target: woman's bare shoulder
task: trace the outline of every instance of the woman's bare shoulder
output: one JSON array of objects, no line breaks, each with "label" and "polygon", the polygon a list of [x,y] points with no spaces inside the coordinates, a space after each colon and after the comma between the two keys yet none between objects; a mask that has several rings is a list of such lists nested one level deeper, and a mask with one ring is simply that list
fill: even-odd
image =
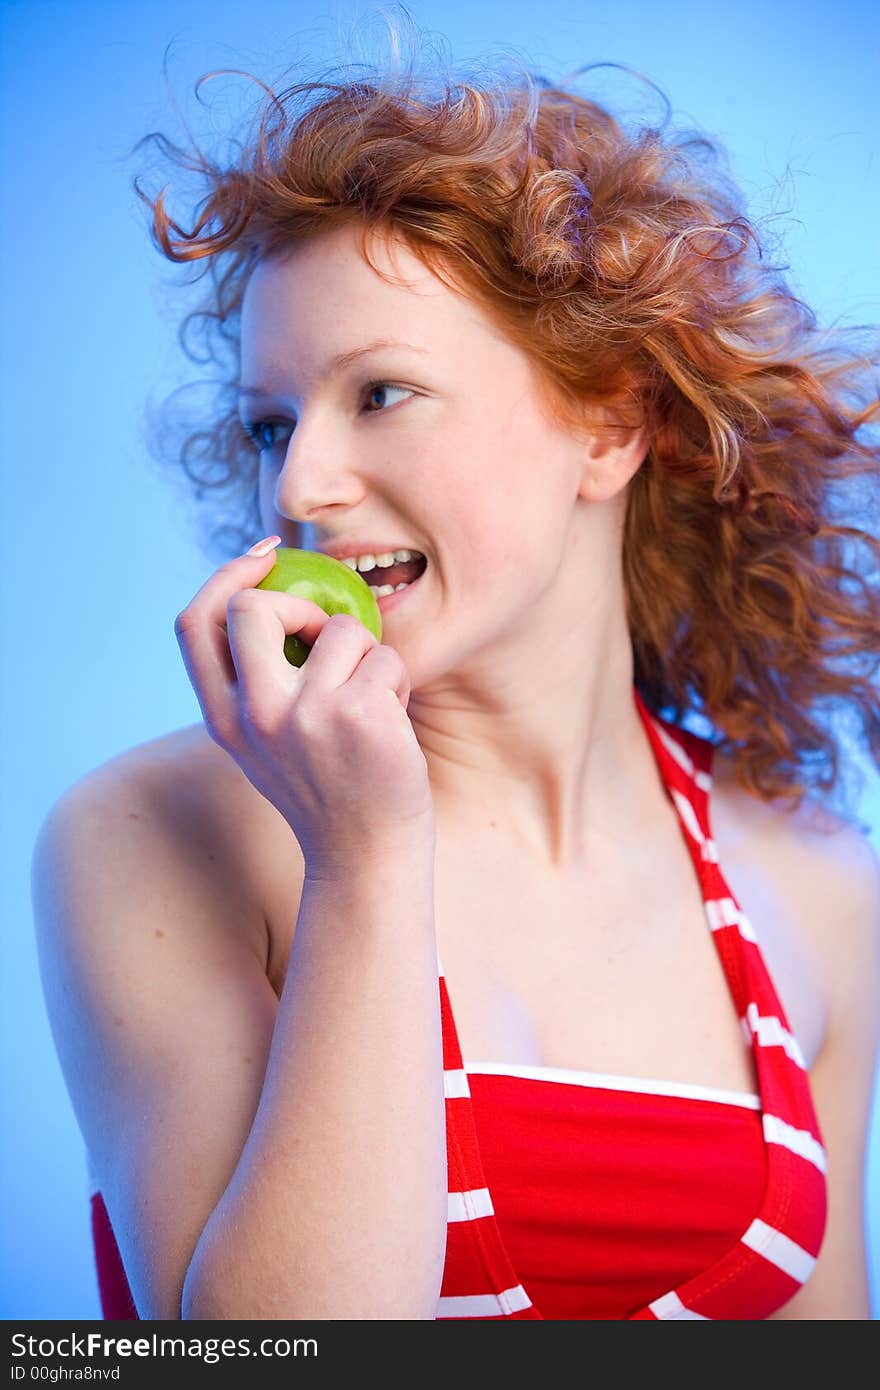
[{"label": "woman's bare shoulder", "polygon": [[850,865],[853,857],[862,860],[871,855],[871,847],[866,835],[848,820],[834,812],[815,794],[807,793],[796,808],[782,798],[766,800],[749,792],[737,782],[733,760],[716,752],[713,757],[711,797],[715,814],[722,813],[728,833],[753,843],[772,841],[774,854],[782,850],[797,858],[807,855],[813,863],[817,854],[826,867],[832,863]]},{"label": "woman's bare shoulder", "polygon": [[305,866],[297,839],[279,812],[253,785],[232,757],[211,739],[201,722],[164,733],[120,752],[85,775],[76,786],[93,786],[123,801],[132,786],[156,808],[179,850],[182,845],[212,876],[225,875],[230,893],[257,910],[243,914],[242,920],[257,921],[266,935],[264,958],[272,958],[271,926],[298,896]]},{"label": "woman's bare shoulder", "polygon": [[841,937],[849,930],[871,932],[871,923],[863,921],[859,929],[859,905],[876,901],[880,877],[880,860],[868,836],[849,820],[832,811],[817,795],[807,794],[796,809],[782,799],[765,801],[750,794],[736,782],[732,760],[714,756],[712,797],[733,858],[771,882],[780,901],[786,902],[791,910],[785,914],[811,952],[826,983],[837,994],[845,996],[847,975],[858,968],[858,951]]},{"label": "woman's bare shoulder", "polygon": [[233,759],[210,738],[203,725],[199,723],[171,731],[123,750],[89,771],[74,787],[92,788],[123,796],[127,787],[134,786],[159,798],[165,808],[174,808],[182,826],[191,816],[193,828],[212,825],[217,832],[225,830],[240,838],[247,836],[253,817],[265,815],[259,803],[266,805]]},{"label": "woman's bare shoulder", "polygon": [[799,807],[795,810],[781,798],[766,800],[749,792],[737,780],[734,759],[715,749],[712,761],[712,805],[720,798],[723,802],[725,811],[741,833],[766,833],[775,827],[781,833],[803,838],[805,842],[813,837],[837,837],[838,833],[855,832],[849,822],[834,813],[814,794],[805,794]]},{"label": "woman's bare shoulder", "polygon": [[166,774],[179,770],[185,775],[189,774],[237,778],[248,781],[232,758],[211,739],[202,722],[171,730],[123,750],[97,765],[80,780],[94,782],[106,778],[122,778],[152,769],[159,770]]}]

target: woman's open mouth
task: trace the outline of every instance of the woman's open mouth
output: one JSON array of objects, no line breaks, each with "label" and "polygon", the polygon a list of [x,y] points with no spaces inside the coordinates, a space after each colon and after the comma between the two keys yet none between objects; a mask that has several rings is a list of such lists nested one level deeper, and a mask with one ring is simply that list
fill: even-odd
[{"label": "woman's open mouth", "polygon": [[360,572],[377,601],[378,606],[383,613],[392,607],[396,607],[407,591],[415,586],[425,572],[428,562],[424,555],[416,554],[414,558],[395,562],[390,566],[382,567]]}]

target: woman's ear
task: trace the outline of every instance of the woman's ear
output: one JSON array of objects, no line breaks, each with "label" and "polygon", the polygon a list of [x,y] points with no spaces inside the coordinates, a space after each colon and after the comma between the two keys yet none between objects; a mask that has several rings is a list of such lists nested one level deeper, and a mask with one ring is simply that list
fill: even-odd
[{"label": "woman's ear", "polygon": [[585,441],[583,466],[578,496],[590,501],[606,501],[624,490],[645,459],[648,451],[647,433],[644,427],[635,428],[609,422],[596,425]]}]

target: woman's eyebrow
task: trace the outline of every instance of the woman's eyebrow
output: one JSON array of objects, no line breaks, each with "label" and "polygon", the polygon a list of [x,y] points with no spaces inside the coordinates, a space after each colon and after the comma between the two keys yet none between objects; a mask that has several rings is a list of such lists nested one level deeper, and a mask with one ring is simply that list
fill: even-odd
[{"label": "woman's eyebrow", "polygon": [[[428,350],[422,347],[399,340],[383,338],[336,355],[323,366],[323,376],[330,376],[343,370],[362,357],[377,350],[392,348],[400,348],[426,355]],[[261,397],[279,394],[259,387],[239,385],[237,389],[240,396],[248,395]]]}]

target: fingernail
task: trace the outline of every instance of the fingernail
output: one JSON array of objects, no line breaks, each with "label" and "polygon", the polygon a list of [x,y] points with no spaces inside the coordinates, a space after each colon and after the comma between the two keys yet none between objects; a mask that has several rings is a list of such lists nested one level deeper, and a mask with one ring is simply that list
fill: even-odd
[{"label": "fingernail", "polygon": [[246,553],[249,556],[260,557],[264,556],[281,543],[281,536],[273,535],[262,540],[254,544]]}]

